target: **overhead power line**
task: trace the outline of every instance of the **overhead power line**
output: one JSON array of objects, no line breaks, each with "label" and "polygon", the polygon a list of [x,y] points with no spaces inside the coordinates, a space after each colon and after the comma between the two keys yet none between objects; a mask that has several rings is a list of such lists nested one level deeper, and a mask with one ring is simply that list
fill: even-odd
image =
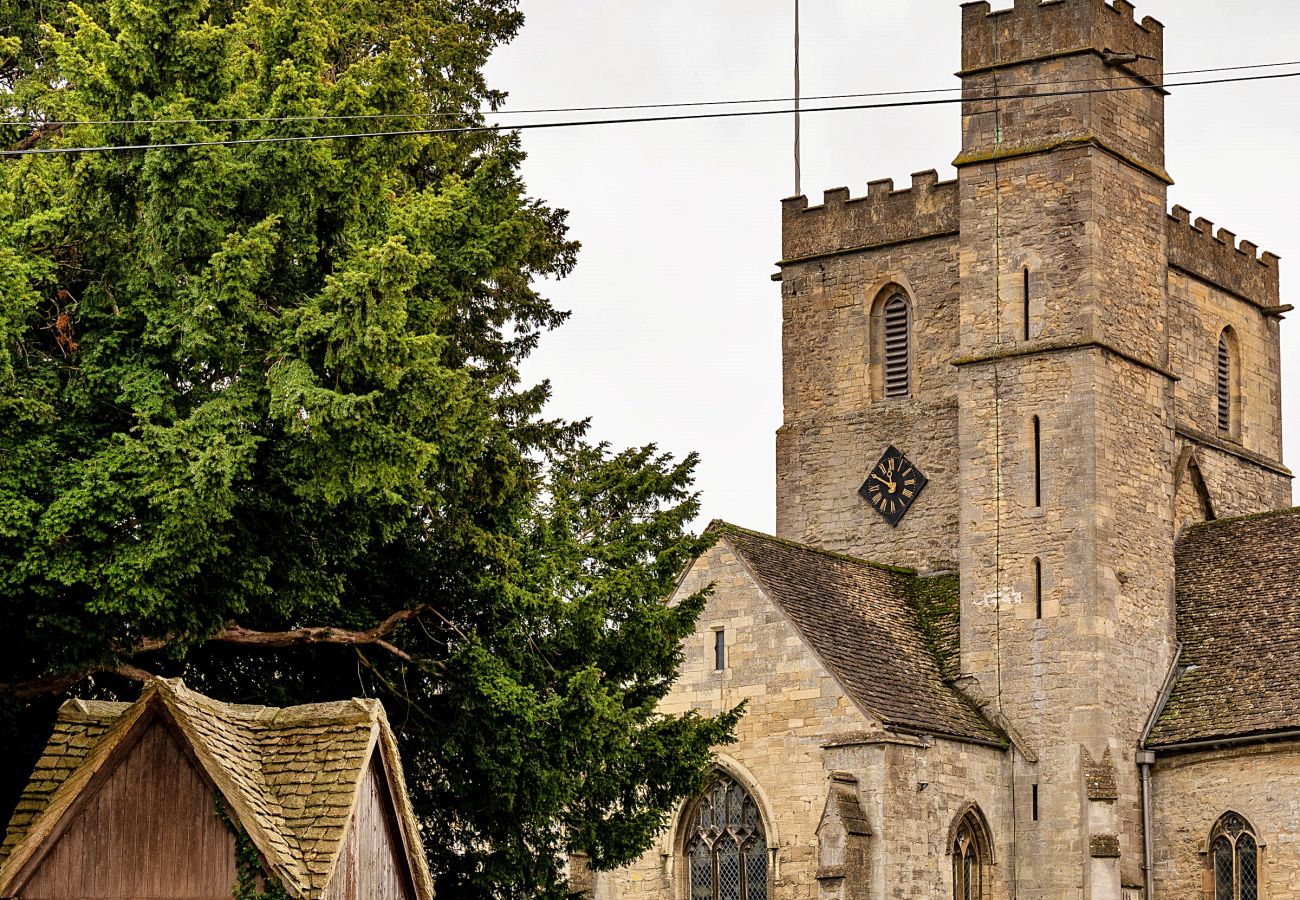
[{"label": "overhead power line", "polygon": [[[459,117],[468,114],[463,111],[431,111],[419,113],[310,114],[257,117],[154,118],[134,119],[36,119],[29,116],[0,116],[0,124],[47,127],[161,125],[176,124],[237,124],[389,120],[423,120]],[[918,96],[959,92],[963,86],[957,87],[825,94],[809,96],[711,100],[612,105],[531,108],[511,110],[477,109],[471,114],[486,115],[527,115],[721,107],[726,106],[790,103],[798,99],[816,102],[868,98]],[[1300,59],[1287,61],[1166,71],[1151,74],[1155,78],[1300,66]],[[1013,86],[1020,88],[1096,83],[1111,80],[1114,76],[1023,82]]]},{"label": "overhead power line", "polygon": [[[703,112],[680,115],[631,117],[508,124],[494,124],[401,130],[323,134],[266,136],[262,137],[94,146],[40,147],[0,151],[0,157],[201,148],[373,138],[391,138],[516,131],[758,117],[793,114],[793,108]],[[1191,81],[1163,85],[1145,84],[968,98],[960,97],[812,107],[802,106],[801,113],[860,111],[948,105],[966,102],[997,102],[1181,87],[1277,80],[1300,77],[1300,71],[1284,73]]]}]

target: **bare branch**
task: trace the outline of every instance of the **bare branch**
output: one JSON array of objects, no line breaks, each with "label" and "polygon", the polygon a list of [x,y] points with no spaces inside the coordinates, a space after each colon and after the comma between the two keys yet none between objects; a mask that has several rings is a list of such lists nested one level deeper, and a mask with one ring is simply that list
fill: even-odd
[{"label": "bare branch", "polygon": [[350,646],[371,645],[377,646],[405,662],[412,662],[412,657],[386,639],[399,625],[429,610],[429,606],[419,606],[394,613],[373,628],[362,631],[347,630],[326,626],[303,628],[277,632],[256,631],[233,624],[212,637],[213,642],[276,649],[290,648],[322,644]]},{"label": "bare branch", "polygon": [[97,666],[58,675],[52,675],[24,682],[6,684],[0,682],[0,694],[6,694],[22,699],[30,699],[58,694],[65,692],[87,677],[98,674],[114,674],[132,680],[146,682],[156,677],[151,673],[135,666],[123,664],[116,666]]},{"label": "bare branch", "polygon": [[23,151],[31,149],[47,137],[58,134],[63,128],[60,123],[39,126],[15,144],[8,148],[9,151]]}]

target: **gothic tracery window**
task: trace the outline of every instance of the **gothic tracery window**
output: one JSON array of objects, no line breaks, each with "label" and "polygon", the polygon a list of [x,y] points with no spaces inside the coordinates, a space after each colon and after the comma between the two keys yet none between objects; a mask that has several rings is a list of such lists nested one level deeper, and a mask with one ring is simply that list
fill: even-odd
[{"label": "gothic tracery window", "polygon": [[952,831],[948,851],[952,858],[953,878],[953,900],[982,900],[987,896],[985,882],[987,868],[991,863],[991,852],[987,831],[977,809],[972,806],[957,821]]},{"label": "gothic tracery window", "polygon": [[1230,812],[1220,818],[1211,834],[1209,859],[1213,885],[1213,900],[1259,900],[1258,863],[1259,846],[1254,831],[1246,820],[1238,814]]},{"label": "gothic tracery window", "polygon": [[690,900],[767,900],[767,844],[762,820],[754,800],[735,780],[720,774],[707,788],[691,813],[685,835],[684,847],[688,870]]}]

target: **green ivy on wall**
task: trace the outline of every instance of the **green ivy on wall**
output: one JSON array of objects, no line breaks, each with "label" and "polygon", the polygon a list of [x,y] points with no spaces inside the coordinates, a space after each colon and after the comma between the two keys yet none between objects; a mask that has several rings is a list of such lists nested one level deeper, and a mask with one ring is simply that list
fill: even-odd
[{"label": "green ivy on wall", "polygon": [[[246,832],[235,823],[227,812],[220,793],[215,798],[215,810],[218,817],[235,837],[236,881],[232,888],[232,896],[237,900],[291,900],[291,896],[278,880],[265,871],[262,865],[261,855]],[[264,890],[258,890],[259,878],[264,882]]]}]

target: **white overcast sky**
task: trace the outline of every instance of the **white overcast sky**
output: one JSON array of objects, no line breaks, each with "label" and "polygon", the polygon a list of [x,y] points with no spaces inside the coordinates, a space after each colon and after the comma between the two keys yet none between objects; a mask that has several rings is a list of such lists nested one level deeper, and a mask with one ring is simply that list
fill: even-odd
[{"label": "white overcast sky", "polygon": [[[774,434],[781,422],[780,288],[769,280],[779,256],[780,199],[792,193],[791,121],[785,116],[524,132],[525,174],[531,193],[569,211],[572,235],[584,244],[576,272],[544,290],[572,319],[546,338],[524,371],[527,378],[553,380],[552,415],[593,419],[593,436],[621,447],[653,442],[677,455],[699,450],[703,521],[716,517],[768,532],[774,528]],[[491,60],[487,76],[516,109],[776,97],[792,92],[792,0],[525,0],[528,21],[520,37]],[[1168,198],[1282,256],[1283,300],[1300,306],[1300,232],[1295,225],[1300,173],[1300,84],[1300,79],[1184,88],[1168,98],[1168,169],[1176,181]],[[956,0],[802,0],[804,95],[952,87],[959,67],[960,11]],[[902,110],[826,113],[804,116],[804,192],[817,204],[823,189],[844,185],[860,196],[869,180],[891,177],[902,188],[912,172],[935,167],[946,180],[959,149],[959,111],[956,105]],[[1300,1],[1137,0],[1137,17],[1150,15],[1164,22],[1168,71],[1300,59]],[[1300,316],[1299,312],[1282,325],[1287,463],[1300,461]]]}]

